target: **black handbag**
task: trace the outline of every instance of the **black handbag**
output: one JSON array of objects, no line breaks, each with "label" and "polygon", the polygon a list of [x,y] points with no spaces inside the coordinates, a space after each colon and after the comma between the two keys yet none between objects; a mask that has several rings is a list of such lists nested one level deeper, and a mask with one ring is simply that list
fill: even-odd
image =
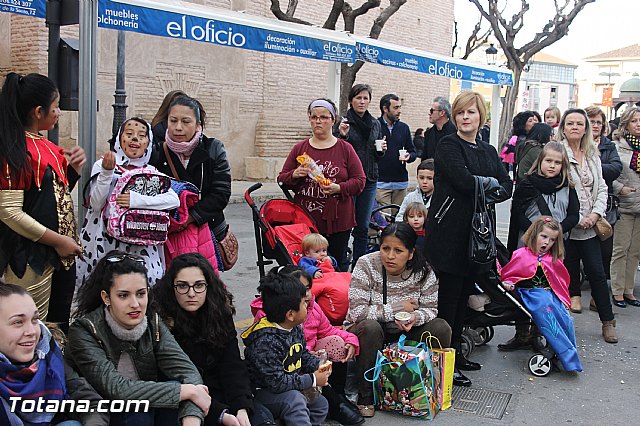
[{"label": "black handbag", "polygon": [[474,176],[475,186],[474,208],[471,221],[471,229],[469,243],[469,259],[471,272],[478,274],[488,272],[495,264],[497,253],[495,237],[493,227],[487,207],[483,186],[478,177]]}]

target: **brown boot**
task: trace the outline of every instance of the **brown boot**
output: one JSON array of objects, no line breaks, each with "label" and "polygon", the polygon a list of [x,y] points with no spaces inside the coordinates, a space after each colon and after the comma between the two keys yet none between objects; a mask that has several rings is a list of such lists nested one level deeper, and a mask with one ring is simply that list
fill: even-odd
[{"label": "brown boot", "polygon": [[609,321],[602,321],[602,332],[605,342],[610,343],[618,343],[618,338],[615,330],[616,322],[614,319]]},{"label": "brown boot", "polygon": [[530,324],[528,323],[521,324],[517,322],[515,336],[507,342],[498,345],[498,351],[512,351],[522,349],[527,349],[531,347],[532,341],[532,337],[530,331]]},{"label": "brown boot", "polygon": [[574,313],[581,313],[582,311],[581,300],[581,296],[573,296],[570,298],[571,302],[570,311]]}]

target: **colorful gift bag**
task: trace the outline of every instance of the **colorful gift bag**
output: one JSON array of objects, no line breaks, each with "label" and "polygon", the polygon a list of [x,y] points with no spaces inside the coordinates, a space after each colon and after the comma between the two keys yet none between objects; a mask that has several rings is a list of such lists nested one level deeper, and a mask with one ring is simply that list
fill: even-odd
[{"label": "colorful gift bag", "polygon": [[405,341],[406,337],[402,335],[398,343],[390,345],[379,351],[375,366],[365,373],[365,379],[373,384],[375,404],[379,410],[396,412],[406,416],[433,419],[439,410],[439,406],[431,361],[431,353],[424,343]]},{"label": "colorful gift bag", "polygon": [[439,405],[441,410],[446,410],[451,407],[451,399],[455,359],[455,349],[451,348],[443,348],[439,341],[436,337],[429,334],[425,340],[431,353],[431,360],[436,392]]}]

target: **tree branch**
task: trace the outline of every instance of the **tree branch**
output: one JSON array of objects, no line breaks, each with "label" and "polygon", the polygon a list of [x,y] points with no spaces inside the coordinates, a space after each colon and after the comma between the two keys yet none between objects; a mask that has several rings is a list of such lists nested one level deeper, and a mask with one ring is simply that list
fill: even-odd
[{"label": "tree branch", "polygon": [[390,5],[380,12],[379,16],[375,19],[371,28],[369,36],[374,39],[378,39],[381,32],[384,26],[390,17],[399,10],[399,8],[407,2],[407,0],[390,0]]},{"label": "tree branch", "polygon": [[474,28],[471,34],[467,40],[465,48],[465,52],[461,58],[462,59],[467,59],[471,53],[479,48],[488,41],[488,39],[492,31],[491,27],[478,37],[478,33],[479,33],[481,29],[482,17],[480,19]]},{"label": "tree branch", "polygon": [[458,46],[458,25],[457,21],[454,20],[454,40],[451,51],[451,56],[454,57],[455,51],[455,50]]},{"label": "tree branch", "polygon": [[287,8],[286,15],[290,17],[293,17],[297,8],[298,4],[298,0],[289,0],[288,6]]},{"label": "tree branch", "polygon": [[328,29],[335,30],[336,24],[344,6],[344,0],[334,0],[333,6],[329,15],[322,28]]},{"label": "tree branch", "polygon": [[[307,25],[313,25],[309,22],[288,15],[289,11],[291,8],[291,2],[297,3],[297,0],[290,0],[288,9],[286,14],[281,9],[279,0],[271,0],[271,5],[270,9],[276,18],[283,21],[292,22]],[[293,12],[295,12],[295,5],[293,8]]]}]

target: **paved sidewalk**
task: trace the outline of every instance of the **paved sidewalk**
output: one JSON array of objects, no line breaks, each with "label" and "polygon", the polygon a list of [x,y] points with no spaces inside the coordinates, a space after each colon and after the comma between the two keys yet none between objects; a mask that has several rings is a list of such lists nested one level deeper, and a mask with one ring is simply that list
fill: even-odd
[{"label": "paved sidewalk", "polygon": [[[280,198],[284,198],[284,195],[278,184],[274,181],[261,182],[262,187],[252,193],[252,197],[257,204],[260,205],[265,201],[269,199]],[[260,182],[235,180],[232,183],[232,192],[229,204],[233,204],[244,203],[244,199],[245,191],[253,185]]]}]

